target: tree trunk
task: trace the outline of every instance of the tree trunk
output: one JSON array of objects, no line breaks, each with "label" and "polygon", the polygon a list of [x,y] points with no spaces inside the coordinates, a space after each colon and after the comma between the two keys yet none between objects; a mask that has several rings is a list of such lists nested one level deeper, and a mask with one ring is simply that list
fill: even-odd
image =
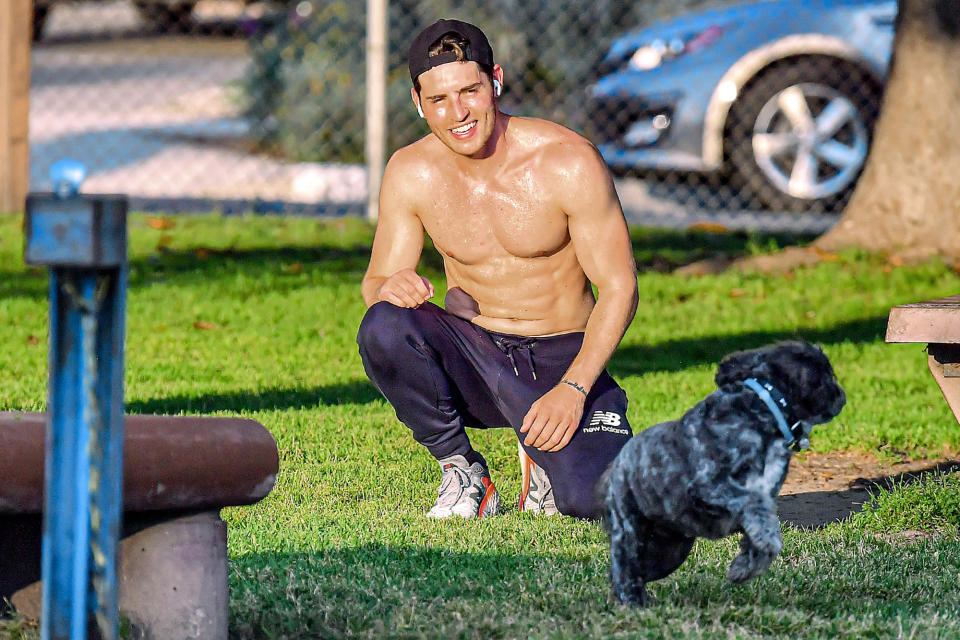
[{"label": "tree trunk", "polygon": [[938,254],[950,259],[960,258],[960,0],[900,0],[892,66],[869,157],[851,200],[838,223],[814,243],[815,248],[830,251],[852,246],[897,254],[904,258],[921,258]]}]

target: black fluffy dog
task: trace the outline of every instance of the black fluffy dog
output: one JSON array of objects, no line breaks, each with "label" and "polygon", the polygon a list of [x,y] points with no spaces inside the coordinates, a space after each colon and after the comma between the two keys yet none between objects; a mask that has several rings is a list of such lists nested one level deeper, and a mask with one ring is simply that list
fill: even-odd
[{"label": "black fluffy dog", "polygon": [[728,579],[736,583],[747,581],[765,571],[783,548],[775,501],[785,478],[793,451],[806,447],[812,426],[830,421],[841,411],[846,399],[828,360],[819,348],[803,342],[784,342],[762,348],[730,354],[721,361],[715,380],[718,388],[677,420],[657,424],[639,433],[620,451],[600,485],[611,546],[611,578],[613,593],[620,602],[643,605],[649,600],[645,583],[666,577],[685,561],[697,536],[715,539],[741,531],[740,552],[727,570]]}]

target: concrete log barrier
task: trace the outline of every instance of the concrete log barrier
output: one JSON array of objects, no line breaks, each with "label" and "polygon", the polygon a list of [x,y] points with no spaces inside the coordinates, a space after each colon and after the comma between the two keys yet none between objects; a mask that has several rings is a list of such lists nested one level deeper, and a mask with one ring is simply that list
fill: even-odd
[{"label": "concrete log barrier", "polygon": [[[120,614],[129,622],[132,637],[146,640],[171,638],[216,640],[227,637],[227,529],[219,514],[220,507],[250,505],[270,494],[279,468],[277,445],[267,429],[253,420],[235,418],[126,415],[124,419],[123,524],[117,564]],[[0,550],[0,598],[9,599],[19,614],[28,619],[40,618],[42,591],[40,569],[46,415],[38,413],[0,412]]]},{"label": "concrete log barrier", "polygon": [[[124,420],[123,511],[190,510],[254,504],[272,491],[279,465],[277,446],[270,433],[255,420],[236,418],[173,416],[125,415]],[[0,513],[41,513],[43,504],[44,448],[46,417],[43,413],[0,412]]]}]

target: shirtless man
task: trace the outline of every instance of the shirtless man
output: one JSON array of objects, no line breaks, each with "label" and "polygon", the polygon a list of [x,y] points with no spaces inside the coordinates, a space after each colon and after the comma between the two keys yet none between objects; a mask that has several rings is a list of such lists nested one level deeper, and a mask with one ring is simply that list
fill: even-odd
[{"label": "shirtless man", "polygon": [[[395,153],[386,167],[380,195],[380,216],[362,293],[368,308],[359,330],[358,343],[366,372],[419,442],[439,461],[442,472],[438,498],[428,517],[482,517],[497,512],[500,501],[483,457],[472,448],[464,428],[511,427],[517,432],[523,476],[520,510],[596,518],[594,485],[632,433],[626,419],[626,396],[604,369],[637,310],[637,280],[626,223],[610,176],[595,147],[574,132],[546,120],[507,116],[496,107],[504,76],[483,33],[475,25],[442,19],[415,37],[409,55],[413,103],[426,120],[432,133]],[[448,285],[444,310],[430,302],[435,287],[416,271],[427,232],[443,259]]]}]

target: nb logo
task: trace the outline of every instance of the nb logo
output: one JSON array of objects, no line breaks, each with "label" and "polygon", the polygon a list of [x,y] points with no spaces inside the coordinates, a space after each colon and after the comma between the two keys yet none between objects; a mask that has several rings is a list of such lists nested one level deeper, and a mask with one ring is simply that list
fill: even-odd
[{"label": "nb logo", "polygon": [[590,422],[590,426],[604,425],[609,426],[619,426],[621,423],[621,417],[616,413],[612,412],[596,411],[592,417]]}]

